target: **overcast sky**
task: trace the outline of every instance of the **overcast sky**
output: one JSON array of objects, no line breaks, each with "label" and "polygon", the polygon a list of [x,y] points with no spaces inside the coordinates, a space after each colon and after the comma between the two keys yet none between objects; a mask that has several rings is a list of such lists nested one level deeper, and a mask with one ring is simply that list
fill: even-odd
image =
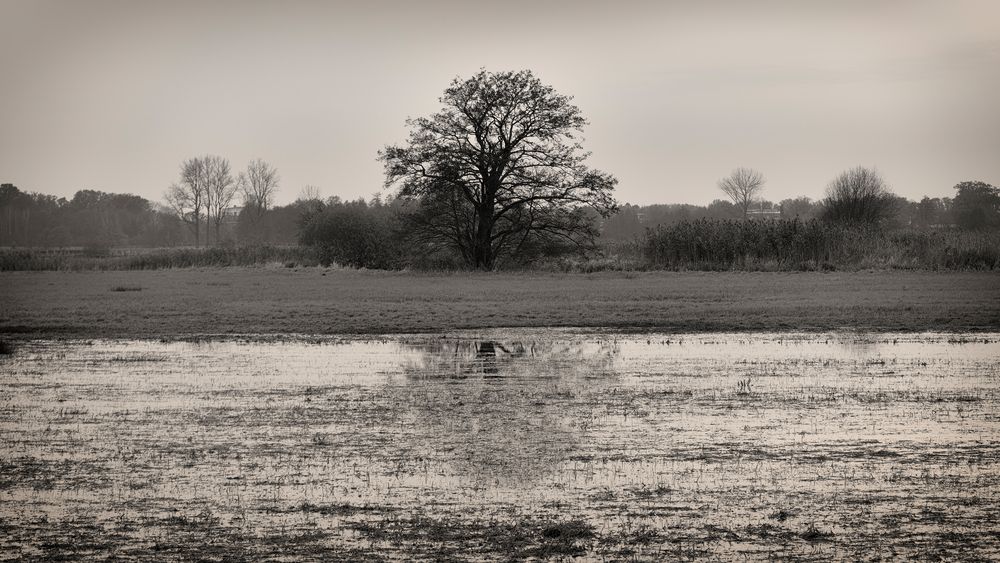
[{"label": "overcast sky", "polygon": [[0,182],[12,182],[25,190],[68,196],[83,188],[135,193],[160,202],[184,158],[210,153],[225,156],[238,169],[257,156],[276,166],[281,176],[279,203],[292,202],[306,183],[320,187],[322,196],[369,197],[382,189],[383,175],[376,151],[406,138],[405,118],[432,114],[451,79],[478,71],[529,69],[559,92],[572,96],[590,122],[584,134],[592,165],[619,177],[618,200],[636,203],[707,203],[722,196],[715,183],[737,166],[757,167],[768,178],[763,196],[776,201],[799,194],[818,199],[833,175],[856,165],[876,166],[898,194],[911,198],[952,195],[955,183],[972,178],[1000,184],[1000,1],[866,1],[644,2],[524,1],[191,2],[0,0]]}]

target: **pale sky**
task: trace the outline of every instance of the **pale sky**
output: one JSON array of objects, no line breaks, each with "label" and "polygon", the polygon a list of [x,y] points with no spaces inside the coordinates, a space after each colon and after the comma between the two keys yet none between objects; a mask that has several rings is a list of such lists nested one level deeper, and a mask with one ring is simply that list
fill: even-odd
[{"label": "pale sky", "polygon": [[185,158],[206,154],[225,156],[237,170],[257,156],[278,167],[281,179],[278,203],[292,202],[306,183],[318,186],[323,196],[369,197],[383,189],[383,170],[375,155],[382,146],[406,139],[405,118],[431,114],[451,80],[479,70],[528,70],[575,101],[589,121],[584,146],[593,153],[590,164],[618,176],[617,199],[633,203],[707,203],[722,196],[715,183],[737,166],[755,167],[767,177],[763,196],[775,201],[794,196],[822,197],[825,185],[840,171],[858,165],[878,167],[896,193],[907,197],[952,196],[955,183],[974,179],[1000,184],[1000,1],[828,1],[791,0],[703,2],[467,1],[247,2],[172,1],[0,0],[0,179],[26,190],[66,196],[84,188],[137,194],[159,202]]}]

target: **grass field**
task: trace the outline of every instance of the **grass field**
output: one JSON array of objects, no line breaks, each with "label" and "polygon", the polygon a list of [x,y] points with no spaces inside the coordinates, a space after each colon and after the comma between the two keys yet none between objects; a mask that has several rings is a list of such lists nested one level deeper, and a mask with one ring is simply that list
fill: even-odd
[{"label": "grass field", "polygon": [[210,334],[311,334],[432,332],[468,328],[562,326],[655,330],[668,332],[826,330],[845,328],[878,331],[979,331],[1000,329],[1000,273],[871,272],[822,273],[669,272],[572,274],[397,273],[313,268],[220,268],[147,271],[43,272],[0,272],[0,332],[11,337],[76,337],[174,338]]}]

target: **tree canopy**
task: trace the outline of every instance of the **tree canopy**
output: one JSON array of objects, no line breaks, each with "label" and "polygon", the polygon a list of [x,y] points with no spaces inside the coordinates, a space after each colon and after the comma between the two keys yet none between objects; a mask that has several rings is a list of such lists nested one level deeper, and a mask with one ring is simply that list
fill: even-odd
[{"label": "tree canopy", "polygon": [[1000,226],[1000,189],[982,181],[965,181],[954,186],[957,191],[953,204],[953,210],[956,222],[962,228],[972,230],[981,230]]},{"label": "tree canopy", "polygon": [[528,71],[491,73],[484,70],[465,80],[456,78],[440,99],[442,109],[431,116],[407,120],[411,131],[406,145],[385,147],[378,156],[385,164],[386,187],[399,186],[399,195],[417,204],[411,220],[419,243],[456,250],[470,267],[490,270],[506,257],[521,256],[529,250],[552,245],[586,247],[597,233],[589,208],[605,218],[617,208],[611,192],[618,181],[609,174],[588,168],[584,163],[589,154],[583,151],[578,138],[586,121],[569,97],[559,94]]}]

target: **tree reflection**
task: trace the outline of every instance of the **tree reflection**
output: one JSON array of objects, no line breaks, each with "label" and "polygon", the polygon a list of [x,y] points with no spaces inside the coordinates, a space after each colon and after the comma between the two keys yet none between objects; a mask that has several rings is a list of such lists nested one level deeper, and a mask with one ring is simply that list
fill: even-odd
[{"label": "tree reflection", "polygon": [[879,350],[879,343],[876,336],[865,332],[855,332],[851,331],[834,333],[833,338],[834,343],[851,358],[862,360],[878,356]]},{"label": "tree reflection", "polygon": [[408,384],[397,389],[408,394],[406,400],[411,406],[420,447],[432,457],[458,468],[457,474],[480,482],[513,485],[541,478],[577,452],[585,435],[583,420],[592,416],[587,399],[617,377],[612,364],[618,352],[616,344],[595,342],[516,342],[455,340],[451,342],[432,342],[417,346],[423,354],[405,370]]}]

